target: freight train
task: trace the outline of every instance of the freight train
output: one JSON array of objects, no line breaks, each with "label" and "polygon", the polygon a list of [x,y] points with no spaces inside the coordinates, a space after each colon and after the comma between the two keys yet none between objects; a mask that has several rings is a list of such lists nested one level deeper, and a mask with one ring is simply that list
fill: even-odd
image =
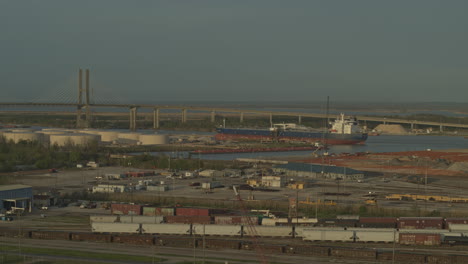
[{"label": "freight train", "polygon": [[[80,232],[25,230],[20,231],[11,229],[0,229],[0,236],[16,237],[20,236],[24,238],[81,241],[111,243],[120,243],[144,246],[172,247],[195,248],[203,248],[215,250],[222,249],[245,250],[254,250],[252,242],[240,239],[205,238],[198,236],[169,236],[165,235],[109,234],[90,233]],[[334,258],[339,259],[355,259],[381,262],[394,260],[395,263],[425,263],[429,264],[442,263],[449,263],[453,264],[464,263],[468,263],[468,256],[461,253],[453,254],[446,254],[439,252],[423,250],[422,251],[412,248],[411,252],[405,249],[385,249],[365,248],[353,246],[346,247],[338,246],[291,243],[284,244],[266,243],[260,243],[262,250],[265,254],[283,254]],[[443,240],[447,243],[452,243],[452,240]]]},{"label": "freight train", "polygon": [[[304,226],[327,227],[351,227],[374,228],[424,229],[450,229],[450,225],[464,224],[468,224],[468,218],[419,217],[363,217],[352,215],[344,215],[333,218],[290,218],[278,217],[274,218],[262,215],[254,216],[240,216],[240,212],[236,212],[223,209],[191,208],[184,207],[168,208],[154,207],[131,204],[111,204],[111,215],[107,215],[91,216],[90,222],[132,222],[141,221],[138,223],[174,223],[215,224],[230,224],[253,223],[257,225],[272,226]],[[143,216],[153,217],[146,220]],[[252,218],[247,222],[246,217]]]}]

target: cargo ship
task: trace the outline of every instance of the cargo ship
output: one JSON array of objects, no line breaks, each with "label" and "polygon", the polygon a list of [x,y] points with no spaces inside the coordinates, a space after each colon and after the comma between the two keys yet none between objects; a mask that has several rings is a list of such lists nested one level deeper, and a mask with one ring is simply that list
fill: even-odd
[{"label": "cargo ship", "polygon": [[319,144],[315,144],[317,145],[307,146],[284,147],[259,148],[229,148],[215,149],[197,150],[189,152],[192,154],[221,154],[238,153],[242,153],[265,152],[279,152],[296,151],[319,150],[323,149],[324,147]]},{"label": "cargo ship", "polygon": [[341,114],[335,121],[330,123],[331,127],[327,132],[323,132],[292,123],[274,124],[271,128],[263,129],[237,128],[228,128],[222,127],[216,129],[217,133],[214,139],[221,141],[229,140],[252,141],[265,141],[288,142],[320,143],[324,145],[339,145],[343,144],[347,145],[356,144],[363,144],[367,139],[368,135],[362,131],[358,124],[357,119],[353,117],[349,118],[345,118],[344,114]]}]

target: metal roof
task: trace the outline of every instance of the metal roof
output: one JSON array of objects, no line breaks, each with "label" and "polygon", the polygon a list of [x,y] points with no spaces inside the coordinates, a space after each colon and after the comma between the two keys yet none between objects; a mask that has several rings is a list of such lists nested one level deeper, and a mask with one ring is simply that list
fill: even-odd
[{"label": "metal roof", "polygon": [[324,173],[347,174],[362,174],[365,172],[345,167],[333,166],[331,166],[318,164],[298,163],[287,163],[289,164],[284,164],[276,165],[273,167],[294,171],[298,171],[309,172],[320,173],[323,171]]},{"label": "metal roof", "polygon": [[28,188],[32,188],[32,186],[25,185],[19,184],[15,184],[11,185],[0,185],[0,191],[7,191],[21,189]]}]

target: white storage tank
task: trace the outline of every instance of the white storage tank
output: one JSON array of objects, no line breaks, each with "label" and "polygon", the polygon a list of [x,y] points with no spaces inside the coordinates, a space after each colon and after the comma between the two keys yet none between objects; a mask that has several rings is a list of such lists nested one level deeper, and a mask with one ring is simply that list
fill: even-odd
[{"label": "white storage tank", "polygon": [[41,133],[46,135],[59,134],[65,134],[70,133],[70,131],[62,130],[55,130],[49,129],[51,130],[47,129],[49,130],[44,130],[36,131],[36,133]]},{"label": "white storage tank", "polygon": [[140,134],[139,140],[141,143],[141,145],[154,145],[169,144],[169,137],[168,135],[154,134],[142,134],[141,136]]},{"label": "white storage tank", "polygon": [[33,132],[37,130],[38,129],[28,128],[14,128],[16,129],[11,129],[11,132],[20,132],[18,133],[25,132]]},{"label": "white storage tank", "polygon": [[89,134],[73,133],[69,133],[71,134],[66,134],[50,135],[50,144],[53,145],[64,146],[69,144],[77,146],[84,146],[89,144],[93,142],[100,142],[100,136],[98,135]]},{"label": "white storage tank", "polygon": [[30,132],[5,132],[4,131],[3,136],[7,142],[8,141],[12,140],[15,143],[17,143],[21,141],[34,141],[43,142],[43,135],[38,133]]},{"label": "white storage tank", "polygon": [[101,141],[104,142],[112,142],[118,138],[119,133],[115,131],[99,131],[98,133],[101,137]]},{"label": "white storage tank", "polygon": [[138,141],[140,136],[140,133],[132,132],[121,132],[123,133],[118,133],[118,138],[121,139],[127,139],[134,140]]}]

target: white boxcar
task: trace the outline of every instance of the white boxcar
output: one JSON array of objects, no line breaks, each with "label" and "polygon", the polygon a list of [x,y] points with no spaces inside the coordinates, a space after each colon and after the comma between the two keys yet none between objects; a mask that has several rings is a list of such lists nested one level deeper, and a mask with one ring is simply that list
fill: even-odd
[{"label": "white boxcar", "polygon": [[303,233],[303,240],[316,241],[339,241],[352,242],[354,239],[354,231],[342,230],[327,230],[329,231],[322,230],[304,229],[302,233]]},{"label": "white boxcar", "polygon": [[116,222],[117,218],[117,216],[115,215],[90,215],[90,222],[92,223],[96,222],[103,223],[111,223]]},{"label": "white boxcar", "polygon": [[452,231],[464,231],[462,232],[468,231],[468,224],[455,224],[449,223],[449,230]]},{"label": "white boxcar", "polygon": [[[292,237],[293,235],[291,226],[282,227],[280,226],[255,226],[255,230],[258,236],[273,237]],[[251,230],[246,226],[245,225],[243,229],[244,235],[245,236],[251,236],[252,234]]]},{"label": "white boxcar", "polygon": [[186,235],[190,235],[191,233],[191,225],[189,224],[142,224],[142,233],[145,234],[173,234]]},{"label": "white boxcar", "polygon": [[121,215],[120,218],[120,222],[123,223],[129,223],[148,224],[159,224],[164,222],[164,217],[162,216],[153,216],[129,215]]},{"label": "white boxcar", "polygon": [[140,224],[124,223],[97,223],[97,222],[91,224],[92,230],[92,232],[107,233],[139,233],[140,231]]},{"label": "white boxcar", "polygon": [[355,233],[355,238],[356,242],[378,242],[391,243],[395,242],[396,243],[398,242],[399,234],[396,230],[394,231],[363,231],[357,230],[359,231],[354,231]]},{"label": "white boxcar", "polygon": [[193,234],[196,235],[210,235],[229,236],[241,236],[242,227],[239,225],[209,225],[193,224],[192,228],[193,230]]}]

